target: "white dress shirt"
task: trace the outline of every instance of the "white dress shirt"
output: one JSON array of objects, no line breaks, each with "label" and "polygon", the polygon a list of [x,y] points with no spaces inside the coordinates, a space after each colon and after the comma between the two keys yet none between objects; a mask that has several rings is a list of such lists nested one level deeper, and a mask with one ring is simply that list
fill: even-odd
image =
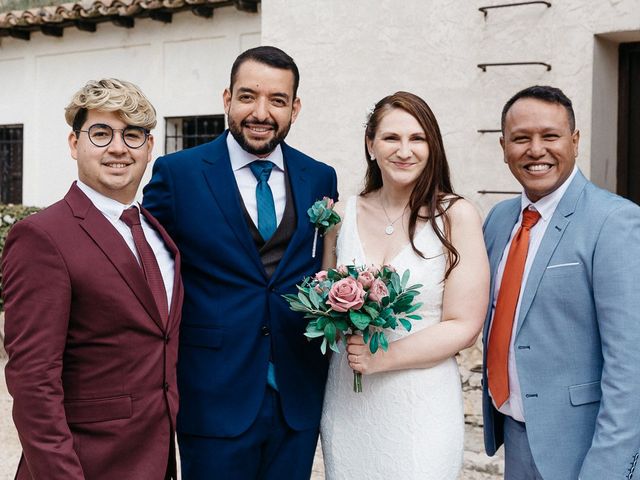
[{"label": "white dress shirt", "polygon": [[[135,257],[140,265],[140,260],[135,245],[130,227],[120,220],[123,211],[133,206],[139,208],[136,203],[125,205],[100,193],[78,180],[77,185],[80,189],[90,200],[97,209],[104,215],[120,234]],[[170,309],[172,297],[175,272],[175,267],[173,258],[160,235],[148,222],[145,217],[141,214],[141,225],[146,239],[154,253],[160,269],[167,296],[167,304]]]},{"label": "white dress shirt", "polygon": [[279,144],[267,158],[259,158],[254,155],[247,152],[239,145],[231,133],[229,133],[226,140],[232,169],[243,201],[247,211],[255,225],[258,226],[258,220],[256,196],[256,188],[258,181],[252,172],[249,165],[256,160],[266,160],[271,161],[274,165],[268,181],[270,187],[273,195],[276,213],[277,225],[281,222],[286,204],[286,189],[285,184],[284,161],[281,147]]},{"label": "white dress shirt", "polygon": [[516,308],[509,350],[508,365],[508,373],[510,397],[498,410],[502,413],[509,416],[518,421],[525,422],[521,390],[517,373],[514,343],[518,326],[518,321],[522,294],[533,262],[550,221],[561,199],[577,172],[577,167],[574,167],[573,172],[561,186],[535,203],[528,199],[524,191],[521,196],[521,212],[511,234],[509,241],[506,246],[496,272],[494,293],[492,300],[492,310],[491,317],[493,321],[497,299],[506,262],[511,243],[522,222],[522,210],[528,208],[539,211],[541,217],[534,227],[530,229],[529,246],[518,301]]}]

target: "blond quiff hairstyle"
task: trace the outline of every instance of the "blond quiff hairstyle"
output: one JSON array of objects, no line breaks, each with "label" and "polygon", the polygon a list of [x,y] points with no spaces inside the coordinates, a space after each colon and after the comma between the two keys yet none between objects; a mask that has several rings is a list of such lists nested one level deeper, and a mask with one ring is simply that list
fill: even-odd
[{"label": "blond quiff hairstyle", "polygon": [[99,80],[91,80],[73,96],[72,100],[65,109],[65,120],[74,130],[78,130],[86,119],[87,111],[92,110],[107,112],[117,112],[124,122],[130,125],[141,127],[150,130],[154,128],[157,122],[155,109],[148,99],[135,84],[121,80],[111,78]]}]

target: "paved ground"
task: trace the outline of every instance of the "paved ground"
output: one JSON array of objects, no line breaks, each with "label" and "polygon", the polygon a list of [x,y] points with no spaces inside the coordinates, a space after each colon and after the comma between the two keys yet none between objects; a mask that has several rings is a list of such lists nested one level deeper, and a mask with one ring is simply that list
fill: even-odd
[{"label": "paved ground", "polygon": [[[9,480],[13,479],[21,451],[17,435],[11,419],[11,397],[7,394],[4,372],[5,361],[0,359],[0,480]],[[481,452],[481,432],[479,428],[468,424],[465,440],[466,451],[465,456],[465,470],[461,476],[461,480],[498,480],[500,469]],[[324,480],[324,472],[321,451],[318,449],[312,475],[310,480]]]}]

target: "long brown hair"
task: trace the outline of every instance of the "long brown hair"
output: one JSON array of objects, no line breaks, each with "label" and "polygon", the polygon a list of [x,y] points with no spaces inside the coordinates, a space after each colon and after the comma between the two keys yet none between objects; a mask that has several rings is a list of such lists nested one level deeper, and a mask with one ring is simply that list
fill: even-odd
[{"label": "long brown hair", "polygon": [[[375,106],[366,124],[365,139],[365,155],[367,162],[367,171],[365,177],[365,186],[359,195],[365,195],[380,189],[383,184],[381,171],[376,161],[372,161],[367,146],[367,140],[373,141],[381,119],[392,109],[401,109],[413,116],[424,130],[429,148],[429,155],[426,166],[412,190],[408,206],[410,210],[409,225],[409,238],[413,249],[421,258],[426,258],[414,243],[415,232],[418,219],[428,221],[436,234],[447,250],[448,267],[445,273],[445,280],[459,261],[459,254],[450,240],[450,221],[446,212],[461,196],[454,193],[450,179],[450,174],[439,126],[433,112],[424,100],[411,93],[400,91],[381,99]],[[435,222],[438,215],[443,218],[443,229]],[[420,215],[420,209],[426,207],[427,215]]]}]

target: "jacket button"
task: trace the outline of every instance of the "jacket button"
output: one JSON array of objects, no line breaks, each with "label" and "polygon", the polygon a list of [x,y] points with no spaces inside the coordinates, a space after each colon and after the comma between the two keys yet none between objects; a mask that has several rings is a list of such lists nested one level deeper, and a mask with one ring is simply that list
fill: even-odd
[{"label": "jacket button", "polygon": [[265,325],[261,327],[261,332],[263,336],[268,336],[270,335],[270,331],[269,327]]},{"label": "jacket button", "polygon": [[164,343],[167,344],[168,344],[170,340],[170,336],[168,334],[164,336]]},{"label": "jacket button", "polygon": [[169,384],[166,382],[165,382],[163,387],[165,392],[169,391]]}]

